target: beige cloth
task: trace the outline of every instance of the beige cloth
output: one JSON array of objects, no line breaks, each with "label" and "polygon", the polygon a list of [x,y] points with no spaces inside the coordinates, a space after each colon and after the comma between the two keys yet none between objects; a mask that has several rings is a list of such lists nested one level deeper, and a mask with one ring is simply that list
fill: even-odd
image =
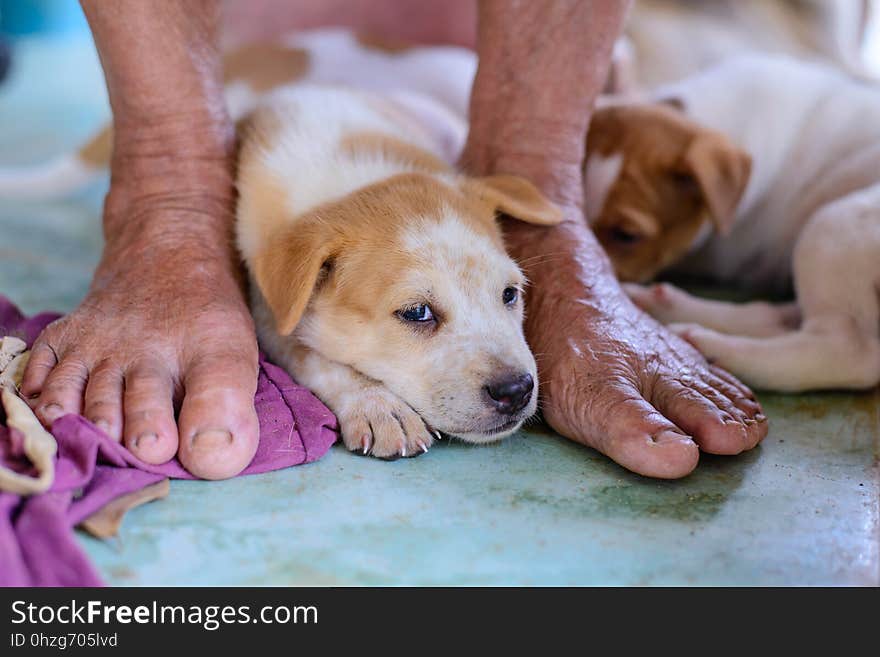
[{"label": "beige cloth", "polygon": [[168,479],[164,479],[156,483],[113,500],[96,512],[82,521],[78,526],[93,536],[100,539],[106,539],[117,535],[125,515],[129,510],[155,500],[161,499],[167,496],[170,490],[170,484]]},{"label": "beige cloth", "polygon": [[7,426],[20,432],[24,437],[23,452],[39,473],[34,477],[18,473],[0,464],[0,490],[20,495],[30,495],[44,492],[50,488],[54,480],[54,457],[57,451],[57,443],[51,434],[44,429],[26,402],[21,397],[18,392],[29,354],[23,341],[11,336],[0,337],[0,400],[5,411]]}]

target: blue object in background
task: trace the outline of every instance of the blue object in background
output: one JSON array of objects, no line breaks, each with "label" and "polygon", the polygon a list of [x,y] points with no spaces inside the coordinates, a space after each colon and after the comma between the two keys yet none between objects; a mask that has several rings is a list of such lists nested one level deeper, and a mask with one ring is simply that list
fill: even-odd
[{"label": "blue object in background", "polygon": [[73,35],[89,29],[78,0],[0,0],[0,34],[16,36],[23,35]]},{"label": "blue object in background", "polygon": [[11,65],[11,50],[9,46],[0,34],[0,82],[2,82],[5,78]]}]

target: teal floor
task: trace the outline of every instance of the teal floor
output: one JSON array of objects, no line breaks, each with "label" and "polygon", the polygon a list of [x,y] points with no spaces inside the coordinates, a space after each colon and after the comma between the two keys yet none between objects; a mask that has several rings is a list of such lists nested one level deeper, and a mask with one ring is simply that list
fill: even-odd
[{"label": "teal floor", "polygon": [[[522,433],[493,448],[443,443],[421,458],[388,463],[354,456],[337,447],[317,464],[219,483],[173,482],[169,498],[132,511],[116,540],[101,542],[82,536],[82,543],[110,584],[166,585],[562,584],[597,585],[878,585],[878,457],[880,453],[880,392],[862,394],[761,395],[772,429],[761,447],[738,458],[705,457],[695,474],[678,482],[658,482],[630,474],[594,452],[540,429]],[[15,77],[0,88],[0,165],[32,162],[71,148],[101,124],[108,112],[97,61],[89,42],[21,43]],[[84,293],[100,250],[100,203],[106,182],[69,201],[49,203],[0,203],[0,290],[29,312],[45,309],[71,310]]]}]

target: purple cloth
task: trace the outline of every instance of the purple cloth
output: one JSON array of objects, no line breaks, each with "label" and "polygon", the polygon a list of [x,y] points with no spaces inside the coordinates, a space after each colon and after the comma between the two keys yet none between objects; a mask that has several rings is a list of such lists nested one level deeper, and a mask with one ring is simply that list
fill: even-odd
[{"label": "purple cloth", "polygon": [[[8,493],[0,493],[0,586],[93,586],[101,584],[101,579],[79,546],[73,534],[73,527],[112,500],[166,478],[194,479],[175,459],[159,467],[143,463],[81,416],[67,415],[57,420],[51,428],[59,447],[54,484],[47,493],[24,498]],[[336,420],[330,411],[308,391],[294,383],[286,373],[261,358],[259,380],[255,400],[260,426],[260,440],[256,456],[242,474],[256,474],[311,462],[323,456],[336,439]],[[27,319],[6,299],[0,296],[0,335],[16,335],[31,345],[41,330],[58,316],[46,313]],[[5,465],[19,471],[28,471],[22,460],[20,435],[0,423],[0,457]],[[5,416],[0,411],[0,418],[5,424]]]}]

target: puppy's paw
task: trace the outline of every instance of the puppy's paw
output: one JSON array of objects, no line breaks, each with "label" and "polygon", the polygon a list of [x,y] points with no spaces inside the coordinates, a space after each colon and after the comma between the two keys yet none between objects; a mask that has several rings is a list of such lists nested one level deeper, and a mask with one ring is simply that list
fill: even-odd
[{"label": "puppy's paw", "polygon": [[678,322],[687,321],[693,313],[693,304],[689,303],[690,297],[687,293],[675,286],[667,283],[660,283],[645,285],[627,283],[622,285],[623,288],[635,305],[656,319],[663,324],[670,324]]},{"label": "puppy's paw", "polygon": [[672,323],[667,325],[668,329],[696,348],[709,362],[715,362],[716,359],[712,352],[710,338],[717,333],[698,324],[692,323]]},{"label": "puppy's paw", "polygon": [[346,399],[337,414],[344,443],[349,450],[389,460],[404,457],[418,456],[426,452],[434,442],[434,438],[421,417],[404,402],[385,388],[374,386]]},{"label": "puppy's paw", "polygon": [[668,307],[672,304],[674,294],[677,290],[671,285],[664,283],[645,285],[630,283],[623,283],[622,287],[636,306],[648,313],[653,315],[661,309]]}]

